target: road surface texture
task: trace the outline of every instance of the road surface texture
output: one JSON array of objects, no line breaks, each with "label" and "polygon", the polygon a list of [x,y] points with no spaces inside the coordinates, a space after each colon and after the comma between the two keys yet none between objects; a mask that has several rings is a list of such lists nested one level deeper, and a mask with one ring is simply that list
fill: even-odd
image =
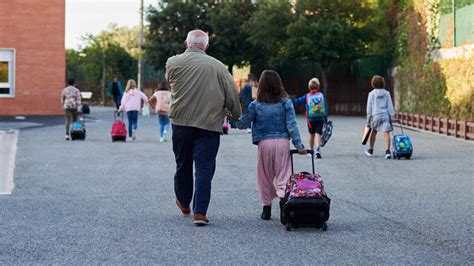
[{"label": "road surface texture", "polygon": [[[474,264],[473,231],[474,181],[474,143],[407,129],[414,145],[414,154],[411,160],[385,160],[382,138],[378,138],[373,158],[365,157],[360,140],[364,119],[356,117],[330,117],[334,122],[334,136],[322,151],[323,159],[315,161],[317,172],[324,178],[327,192],[332,201],[329,230],[299,229],[287,232],[278,219],[278,208],[275,200],[271,221],[264,221],[259,218],[261,210],[256,184],[256,149],[246,131],[231,130],[230,135],[222,136],[208,217],[212,223],[206,227],[194,227],[191,217],[183,218],[174,203],[173,178],[175,167],[171,142],[159,143],[157,117],[139,118],[138,139],[134,142],[112,143],[109,136],[114,112],[109,108],[92,108],[91,120],[87,121],[87,139],[83,141],[64,141],[63,124],[44,122],[45,126],[28,127],[19,133],[13,195],[0,197],[0,264],[92,264],[101,263],[150,264],[309,264],[313,265],[332,264]],[[310,170],[310,156],[297,156],[295,160],[297,170]],[[304,118],[299,116],[298,122],[305,144],[308,136]],[[16,122],[7,120],[9,127]]]}]

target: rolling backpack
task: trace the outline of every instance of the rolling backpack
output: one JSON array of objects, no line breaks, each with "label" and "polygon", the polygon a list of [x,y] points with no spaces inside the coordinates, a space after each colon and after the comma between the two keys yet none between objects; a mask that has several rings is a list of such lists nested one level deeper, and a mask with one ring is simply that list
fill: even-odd
[{"label": "rolling backpack", "polygon": [[127,136],[127,131],[126,126],[123,120],[123,115],[122,113],[122,118],[121,120],[117,119],[117,112],[114,112],[114,121],[112,127],[111,134],[112,142],[119,141],[124,141],[125,143]]},{"label": "rolling backpack", "polygon": [[323,231],[327,231],[328,227],[326,223],[329,218],[330,203],[330,199],[326,194],[321,176],[315,174],[314,167],[314,151],[310,150],[306,151],[311,154],[313,174],[306,172],[294,173],[293,160],[293,154],[297,154],[299,150],[290,150],[291,158],[292,174],[287,182],[285,194],[285,198],[281,202],[282,206],[280,217],[281,223],[286,226],[286,230],[290,231],[294,228],[303,227],[309,227],[322,228]]},{"label": "rolling backpack", "polygon": [[401,135],[394,135],[392,141],[392,148],[393,158],[395,159],[399,159],[403,157],[407,159],[411,159],[413,152],[413,146],[411,141],[408,135],[404,135],[403,132],[403,127],[401,123],[400,121],[400,123]]},{"label": "rolling backpack", "polygon": [[83,122],[80,121],[80,117],[76,122],[74,122],[70,131],[70,134],[71,140],[85,140],[86,136],[85,119],[85,113],[83,113]]}]

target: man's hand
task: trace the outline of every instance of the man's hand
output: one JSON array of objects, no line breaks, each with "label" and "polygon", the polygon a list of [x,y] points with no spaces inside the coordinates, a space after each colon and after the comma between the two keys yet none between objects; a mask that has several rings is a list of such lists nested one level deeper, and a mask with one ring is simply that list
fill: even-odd
[{"label": "man's hand", "polygon": [[302,148],[300,149],[298,149],[298,153],[301,155],[303,155],[307,154],[307,153],[306,149]]}]

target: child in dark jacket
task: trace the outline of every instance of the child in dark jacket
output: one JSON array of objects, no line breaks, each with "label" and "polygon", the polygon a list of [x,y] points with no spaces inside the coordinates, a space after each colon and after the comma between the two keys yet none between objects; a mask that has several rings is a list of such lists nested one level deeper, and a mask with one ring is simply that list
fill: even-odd
[{"label": "child in dark jacket", "polygon": [[[316,78],[312,78],[308,84],[308,88],[310,92],[298,98],[292,99],[293,104],[298,104],[305,103],[308,128],[310,134],[309,141],[309,145],[311,149],[315,151],[316,158],[322,158],[320,149],[321,145],[321,137],[323,129],[324,124],[327,120],[327,111],[326,104],[324,96],[320,90],[320,81]],[[317,146],[314,150],[314,144],[315,134],[317,141]]]}]

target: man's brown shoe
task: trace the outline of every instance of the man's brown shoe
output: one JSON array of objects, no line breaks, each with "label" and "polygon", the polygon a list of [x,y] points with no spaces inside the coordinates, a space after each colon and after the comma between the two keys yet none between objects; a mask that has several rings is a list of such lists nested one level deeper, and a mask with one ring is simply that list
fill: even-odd
[{"label": "man's brown shoe", "polygon": [[188,216],[189,215],[191,211],[189,207],[183,207],[179,201],[180,200],[176,199],[176,203],[178,207],[181,211],[184,216]]},{"label": "man's brown shoe", "polygon": [[194,219],[193,223],[197,226],[204,226],[209,224],[209,220],[204,215],[200,214],[196,214],[194,215]]}]

